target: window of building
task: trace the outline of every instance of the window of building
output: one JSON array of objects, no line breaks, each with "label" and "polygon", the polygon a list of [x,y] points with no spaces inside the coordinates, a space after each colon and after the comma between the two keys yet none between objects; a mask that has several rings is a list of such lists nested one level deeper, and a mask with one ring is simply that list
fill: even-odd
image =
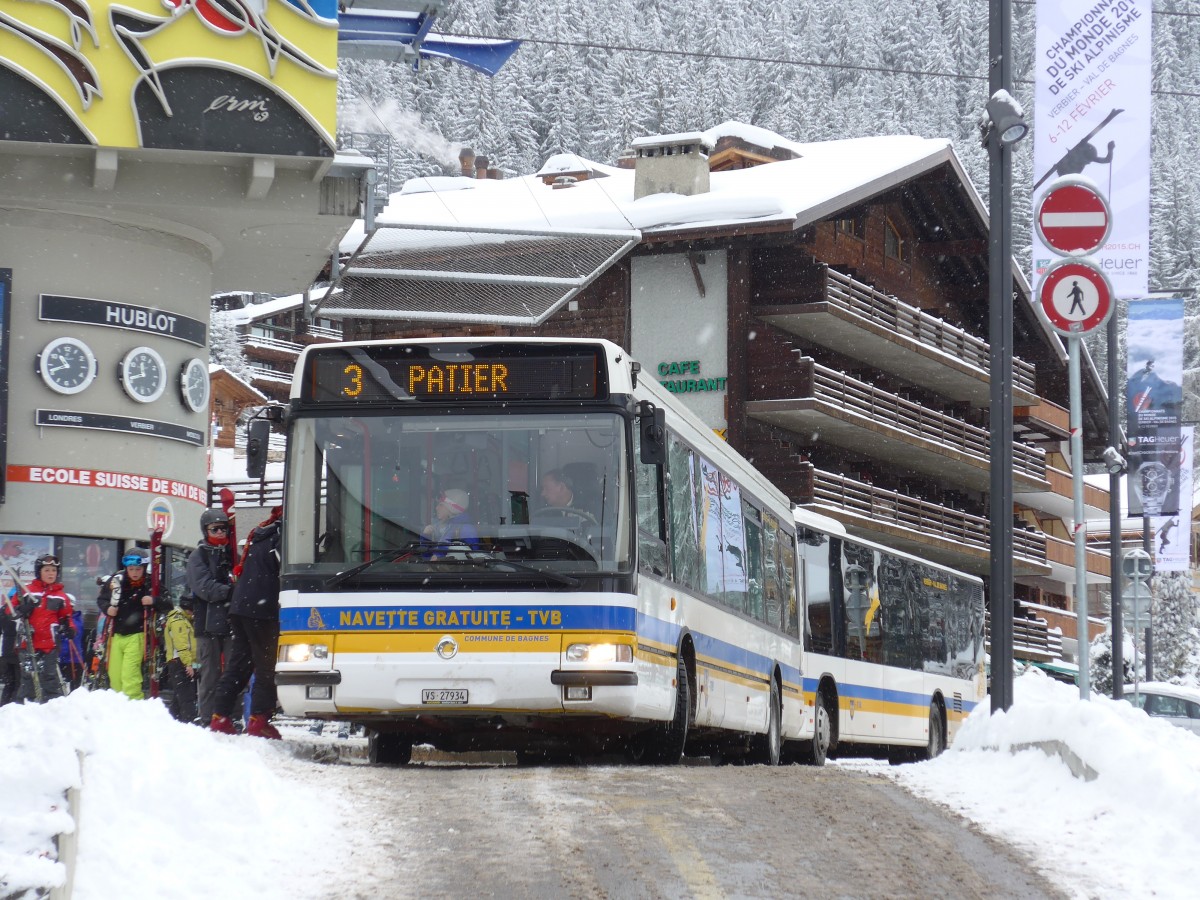
[{"label": "window of building", "polygon": [[900,232],[890,218],[885,222],[885,240],[884,244],[885,256],[907,264],[911,262],[911,249],[908,241],[904,239]]},{"label": "window of building", "polygon": [[837,233],[853,237],[860,240],[865,240],[866,234],[866,226],[865,215],[858,213],[844,216],[835,220],[835,230]]}]

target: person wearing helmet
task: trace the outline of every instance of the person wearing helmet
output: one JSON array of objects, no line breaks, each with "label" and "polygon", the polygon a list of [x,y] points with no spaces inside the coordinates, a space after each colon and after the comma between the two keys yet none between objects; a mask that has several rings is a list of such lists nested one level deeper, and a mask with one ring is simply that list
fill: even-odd
[{"label": "person wearing helmet", "polygon": [[[34,598],[35,604],[28,616],[32,637],[36,675],[41,685],[42,700],[63,696],[65,692],[58,668],[59,641],[64,638],[73,638],[75,634],[73,615],[74,598],[65,591],[59,578],[60,562],[52,553],[38,557],[34,565],[36,576],[27,587],[30,596]],[[31,680],[26,680],[22,685],[18,700],[33,700],[37,695]]]},{"label": "person wearing helmet", "polygon": [[16,584],[7,571],[0,570],[0,707],[15,700],[24,679],[21,657],[25,651],[21,621],[32,611],[35,601],[31,596],[21,594]]},{"label": "person wearing helmet", "polygon": [[199,675],[197,695],[198,721],[202,726],[211,721],[216,688],[222,672],[222,659],[228,657],[231,631],[229,609],[234,580],[229,518],[221,509],[207,509],[200,517],[201,539],[188,558],[186,575],[189,597],[193,604],[193,625],[197,643]]},{"label": "person wearing helmet", "polygon": [[98,609],[111,621],[110,645],[107,655],[107,670],[111,688],[134,700],[141,700],[144,696],[142,667],[145,655],[145,621],[147,613],[166,612],[171,608],[171,603],[153,595],[148,574],[148,553],[138,548],[126,552],[121,560],[123,571],[115,574],[104,582],[97,600]]}]

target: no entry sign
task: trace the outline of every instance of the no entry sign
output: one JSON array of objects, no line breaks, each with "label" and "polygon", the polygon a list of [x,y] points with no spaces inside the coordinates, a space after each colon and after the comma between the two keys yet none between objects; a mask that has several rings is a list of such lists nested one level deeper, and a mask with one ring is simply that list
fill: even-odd
[{"label": "no entry sign", "polygon": [[1102,271],[1089,260],[1071,258],[1058,261],[1048,269],[1038,288],[1039,310],[1049,325],[1060,334],[1071,336],[1081,336],[1098,328],[1106,323],[1114,307],[1112,286]]},{"label": "no entry sign", "polygon": [[1112,221],[1107,202],[1094,185],[1085,179],[1070,176],[1054,180],[1040,200],[1035,215],[1035,225],[1041,239],[1048,248],[1062,255],[1090,254],[1103,246],[1110,232]]}]

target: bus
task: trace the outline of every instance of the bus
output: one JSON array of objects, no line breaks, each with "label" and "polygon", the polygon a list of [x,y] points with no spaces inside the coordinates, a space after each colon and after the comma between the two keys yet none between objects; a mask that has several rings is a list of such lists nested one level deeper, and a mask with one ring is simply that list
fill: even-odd
[{"label": "bus", "polygon": [[986,697],[985,648],[985,604],[981,579],[848,534],[841,522],[798,507],[795,512],[801,592],[804,602],[803,688],[806,705],[813,709],[818,737],[815,744],[833,754],[845,743],[873,755],[884,754],[893,762],[933,758],[949,745],[964,719]]},{"label": "bus", "polygon": [[[925,604],[942,584],[955,601],[977,581],[848,539],[835,523],[795,511],[787,498],[616,345],[602,340],[486,337],[360,342],[309,346],[300,354],[289,407],[271,410],[287,429],[277,686],[286,715],[364,724],[371,762],[403,765],[417,744],[448,751],[511,750],[521,763],[619,753],[634,762],[675,763],[686,753],[726,761],[823,761],[838,741],[913,745],[912,708],[944,710],[952,727],[967,679],[912,668],[914,647],[894,647],[899,627],[892,591],[925,586],[909,603]],[[862,595],[879,602],[864,635],[837,623]],[[910,619],[931,631],[918,650],[932,648],[934,629],[949,620],[950,603]],[[844,561],[867,570],[861,590],[846,588],[857,569],[835,570]],[[250,447],[266,448],[262,420],[252,425]],[[859,723],[875,714],[878,728],[860,733]],[[902,714],[906,728],[884,725]],[[906,686],[882,691],[895,676]]]}]

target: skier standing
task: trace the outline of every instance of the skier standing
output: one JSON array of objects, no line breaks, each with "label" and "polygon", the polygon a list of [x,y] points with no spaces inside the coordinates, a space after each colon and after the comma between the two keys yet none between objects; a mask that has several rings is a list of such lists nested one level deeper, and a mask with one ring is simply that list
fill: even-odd
[{"label": "skier standing", "polygon": [[277,507],[268,519],[254,529],[248,537],[241,571],[234,589],[230,610],[233,633],[229,658],[217,688],[210,725],[210,730],[230,734],[235,733],[231,717],[238,694],[245,688],[253,673],[250,714],[245,734],[279,740],[280,734],[269,721],[276,709],[275,663],[279,634],[280,523],[278,516],[280,511]]},{"label": "skier standing", "polygon": [[[60,651],[59,642],[62,638],[74,639],[76,631],[73,619],[73,597],[67,593],[58,578],[60,567],[59,559],[51,554],[36,559],[35,566],[37,577],[26,586],[35,603],[28,617],[31,629],[34,654],[34,676],[40,680],[43,700],[63,696],[64,690],[58,664]],[[22,685],[18,699],[31,700],[37,696],[31,683]]]},{"label": "skier standing", "polygon": [[122,556],[123,573],[118,573],[106,581],[100,592],[97,602],[99,608],[111,621],[110,649],[106,655],[110,687],[134,700],[139,700],[144,697],[142,664],[146,653],[145,636],[145,615],[168,611],[171,605],[162,599],[154,597],[147,574],[147,559],[141,550],[135,549]]},{"label": "skier standing", "polygon": [[222,659],[228,657],[230,638],[229,605],[233,590],[232,555],[229,538],[230,528],[229,518],[221,509],[207,509],[201,516],[200,524],[203,535],[197,547],[189,556],[186,571],[188,592],[194,603],[194,627],[199,654],[198,716],[202,726],[211,720],[216,687],[222,671]]}]

